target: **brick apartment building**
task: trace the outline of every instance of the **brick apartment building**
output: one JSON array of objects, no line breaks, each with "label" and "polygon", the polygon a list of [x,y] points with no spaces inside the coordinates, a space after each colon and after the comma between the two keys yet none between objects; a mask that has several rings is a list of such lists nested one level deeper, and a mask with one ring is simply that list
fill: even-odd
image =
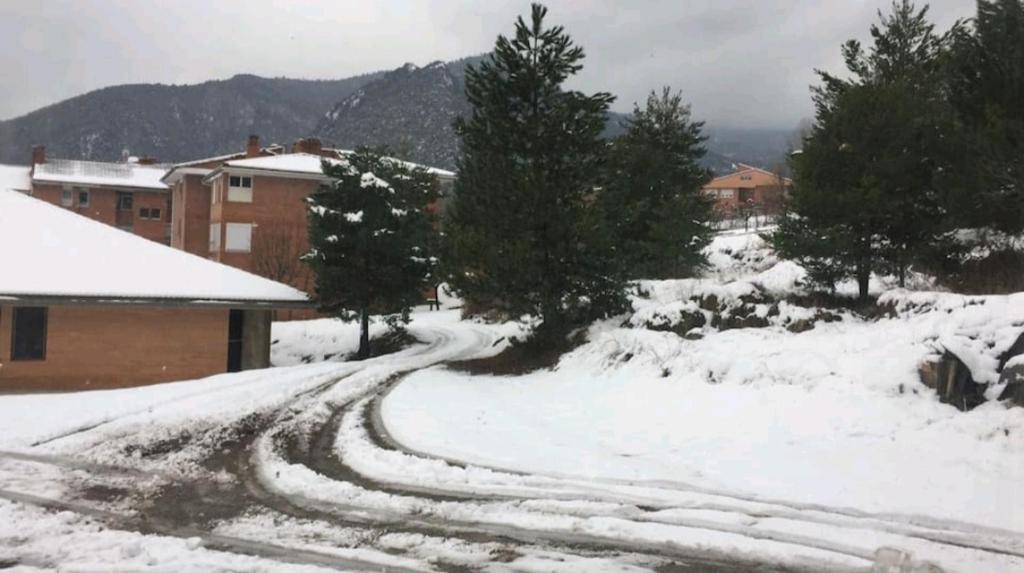
[{"label": "brick apartment building", "polygon": [[170,243],[170,199],[167,186],[160,180],[168,169],[148,159],[118,163],[47,158],[45,147],[37,146],[32,149],[32,163],[29,171],[30,195],[50,203],[71,210],[89,218],[102,222],[164,244]]},{"label": "brick apartment building", "polygon": [[[258,136],[252,135],[241,152],[162,166],[149,159],[103,162],[48,158],[44,146],[33,147],[31,167],[0,166],[0,188],[15,189],[57,206],[160,243],[306,290],[313,284],[310,271],[298,258],[308,250],[305,198],[326,180],[321,171],[321,160],[341,160],[352,151],[324,147],[318,139],[298,139],[289,150],[279,144],[261,148]],[[443,198],[454,183],[454,172],[428,168],[437,178]],[[307,311],[294,316],[308,316]],[[295,318],[289,314],[280,318]]]},{"label": "brick apartment building", "polygon": [[[173,166],[162,179],[171,189],[173,209],[171,246],[305,290],[312,287],[311,271],[298,258],[308,250],[306,198],[327,180],[321,169],[321,160],[342,160],[350,151],[326,148],[316,139],[299,139],[288,152],[279,146],[261,149],[257,136],[250,136],[246,150],[235,154],[194,161]],[[437,177],[443,193],[454,182],[454,172],[428,168]]]},{"label": "brick apartment building", "polygon": [[725,217],[734,217],[745,213],[774,215],[780,211],[787,191],[792,185],[791,180],[766,170],[739,163],[737,169],[732,173],[714,178],[703,187],[703,192],[714,199],[716,212]]},{"label": "brick apartment building", "polygon": [[202,377],[222,372],[269,366],[271,310],[309,307],[308,296],[294,288],[164,246],[13,191],[0,188],[0,257],[4,262],[4,272],[0,272],[0,391],[76,390],[137,385]]}]

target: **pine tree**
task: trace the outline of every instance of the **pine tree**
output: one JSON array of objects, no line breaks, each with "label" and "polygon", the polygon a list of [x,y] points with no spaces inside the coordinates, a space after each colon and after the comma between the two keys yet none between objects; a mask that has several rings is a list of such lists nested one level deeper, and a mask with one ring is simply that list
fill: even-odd
[{"label": "pine tree", "polygon": [[979,0],[973,26],[964,25],[954,28],[952,54],[949,60],[949,76],[951,97],[963,132],[958,134],[966,143],[961,150],[964,160],[957,174],[962,176],[961,192],[954,207],[964,226],[977,227],[991,226],[1013,234],[1024,230],[1024,0]]},{"label": "pine tree", "polygon": [[385,314],[390,327],[395,330],[409,321],[409,309],[419,302],[430,280],[436,259],[433,255],[435,241],[432,215],[428,207],[437,197],[438,184],[435,177],[422,168],[410,168],[406,163],[384,156],[384,151],[363,148],[343,160],[323,160],[323,173],[331,179],[308,198],[309,237],[311,249],[305,258],[315,272],[317,301],[321,311],[333,314],[345,320],[361,320],[360,342],[357,358],[370,357],[369,314]]},{"label": "pine tree", "polygon": [[555,340],[574,325],[619,310],[623,302],[623,284],[616,271],[613,249],[593,199],[605,145],[601,137],[612,96],[605,93],[590,95],[564,89],[562,83],[581,69],[584,53],[560,27],[545,27],[546,8],[533,4],[530,23],[518,17],[512,38],[499,36],[492,54],[477,66],[467,68],[466,93],[473,112],[456,124],[463,152],[445,226],[450,285],[470,303],[492,306],[513,316],[532,315],[542,321],[534,333],[535,340]]},{"label": "pine tree", "polygon": [[955,136],[949,107],[942,88],[941,66],[946,46],[927,19],[927,8],[918,10],[907,0],[894,3],[892,14],[870,29],[874,44],[866,54],[857,41],[849,41],[842,51],[851,79],[844,79],[819,71],[823,83],[812,91],[816,109],[815,124],[793,162],[794,182],[789,217],[783,221],[775,242],[781,253],[813,267],[812,278],[825,285],[844,278],[856,278],[861,299],[867,298],[870,273],[880,271],[895,273],[903,285],[908,267],[942,246],[949,221],[943,209],[950,184],[947,176],[956,164]]},{"label": "pine tree", "polygon": [[712,214],[712,201],[701,192],[701,187],[711,176],[699,163],[706,151],[702,145],[706,138],[701,133],[703,122],[692,121],[689,106],[683,104],[681,94],[673,94],[667,86],[661,94],[651,93],[643,110],[635,104],[633,114],[626,124],[627,132],[613,143],[600,200],[604,212],[611,217],[610,227],[614,233],[623,267],[630,277],[669,278],[688,276],[706,262],[701,250],[710,242],[712,230],[709,224]]}]

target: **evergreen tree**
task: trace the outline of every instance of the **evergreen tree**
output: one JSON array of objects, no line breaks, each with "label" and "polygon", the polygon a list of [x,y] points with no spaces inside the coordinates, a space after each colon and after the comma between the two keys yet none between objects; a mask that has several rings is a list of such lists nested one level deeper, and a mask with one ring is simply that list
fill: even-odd
[{"label": "evergreen tree", "polygon": [[445,226],[450,285],[469,302],[494,307],[513,316],[532,315],[542,320],[534,334],[536,340],[555,340],[574,325],[621,309],[624,285],[616,272],[613,247],[593,198],[605,146],[600,137],[612,97],[604,92],[590,95],[564,89],[562,83],[581,69],[584,53],[560,27],[545,27],[546,8],[533,4],[530,23],[518,17],[513,37],[499,36],[491,56],[466,71],[466,93],[473,112],[455,125],[462,142],[462,155]]},{"label": "evergreen tree", "polygon": [[969,158],[956,173],[963,177],[962,190],[955,205],[956,212],[964,215],[962,225],[973,227],[992,226],[1011,233],[1024,231],[1024,0],[979,0],[973,26],[961,26],[954,29],[949,71],[951,97],[964,131],[958,136],[966,143],[961,150],[964,157]]},{"label": "evergreen tree", "polygon": [[390,328],[395,329],[408,322],[410,308],[419,302],[430,280],[435,260],[432,253],[435,240],[432,216],[428,206],[437,199],[437,179],[421,167],[411,168],[406,163],[384,156],[383,151],[363,148],[343,160],[323,160],[323,173],[332,181],[322,186],[308,198],[309,239],[311,250],[305,257],[315,273],[317,302],[321,311],[331,313],[345,320],[361,320],[360,343],[357,358],[370,357],[369,314],[385,314]]},{"label": "evergreen tree", "polygon": [[635,104],[633,114],[626,124],[627,132],[614,142],[608,162],[607,175],[600,197],[602,208],[611,218],[610,226],[617,241],[622,266],[631,277],[668,278],[687,276],[706,262],[701,250],[710,242],[712,230],[709,224],[712,214],[712,201],[701,192],[701,187],[711,176],[699,163],[706,151],[702,144],[706,138],[701,133],[703,122],[692,122],[689,106],[683,104],[681,95],[673,94],[666,86],[660,95],[651,92],[643,109]]},{"label": "evergreen tree", "polygon": [[866,53],[857,41],[849,41],[842,50],[851,77],[847,80],[819,71],[823,83],[812,91],[816,109],[815,124],[793,162],[794,182],[789,215],[782,223],[775,242],[782,255],[800,260],[810,267],[811,278],[827,286],[839,279],[856,277],[860,298],[867,298],[869,275],[875,271],[895,272],[903,285],[909,264],[923,259],[943,244],[948,223],[943,207],[950,184],[946,176],[956,165],[955,135],[950,110],[942,88],[942,64],[946,46],[927,19],[927,8],[918,10],[907,0],[894,3],[892,14],[870,29],[874,45]]}]

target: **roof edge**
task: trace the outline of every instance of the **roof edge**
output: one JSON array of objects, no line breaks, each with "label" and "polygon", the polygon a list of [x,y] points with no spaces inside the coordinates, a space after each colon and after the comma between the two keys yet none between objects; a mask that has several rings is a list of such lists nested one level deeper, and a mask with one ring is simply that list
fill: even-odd
[{"label": "roof edge", "polygon": [[55,295],[0,294],[0,304],[8,304],[20,306],[31,305],[44,306],[67,305],[132,306],[152,306],[168,308],[221,308],[244,309],[308,309],[317,306],[313,301],[298,301],[223,299],[206,299],[199,297],[178,298],[164,297],[100,296]]}]

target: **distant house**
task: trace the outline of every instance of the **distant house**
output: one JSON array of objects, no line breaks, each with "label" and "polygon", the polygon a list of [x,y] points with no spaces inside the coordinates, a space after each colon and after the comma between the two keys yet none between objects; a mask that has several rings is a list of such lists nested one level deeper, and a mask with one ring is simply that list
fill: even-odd
[{"label": "distant house", "polygon": [[137,385],[193,378],[269,365],[270,314],[273,309],[309,307],[307,295],[297,289],[149,241],[20,193],[0,189],[0,259],[4,262],[0,278],[0,390],[73,390]]},{"label": "distant house", "polygon": [[751,214],[775,214],[781,209],[784,198],[792,184],[791,180],[766,170],[743,164],[738,164],[736,170],[732,173],[714,178],[703,187],[703,191],[714,200],[715,210],[724,217],[741,216],[745,212]]},{"label": "distant house", "polygon": [[[171,246],[306,290],[312,285],[311,271],[298,258],[308,250],[307,218],[305,198],[328,180],[322,173],[321,161],[340,161],[352,151],[324,148],[318,139],[299,139],[288,152],[279,147],[261,148],[256,137],[251,135],[245,152],[174,165],[162,179],[172,189],[173,209]],[[427,168],[437,177],[443,193],[454,182],[454,173],[439,169]]]},{"label": "distant house", "polygon": [[169,244],[170,199],[167,185],[160,180],[168,169],[147,158],[116,163],[47,158],[45,146],[35,146],[32,151],[32,164],[29,170],[30,194],[42,200],[76,212],[85,216],[164,244]]}]

